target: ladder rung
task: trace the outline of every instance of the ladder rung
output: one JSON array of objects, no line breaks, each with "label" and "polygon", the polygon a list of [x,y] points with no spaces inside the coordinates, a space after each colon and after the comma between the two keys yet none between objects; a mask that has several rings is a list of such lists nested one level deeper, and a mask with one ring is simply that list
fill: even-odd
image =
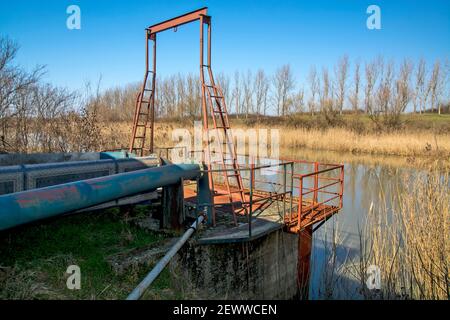
[{"label": "ladder rung", "polygon": [[144,91],[154,91],[151,89],[144,89]]},{"label": "ladder rung", "polygon": [[214,86],[212,85],[206,85],[205,83],[205,86],[210,88],[214,88]]},{"label": "ladder rung", "polygon": [[218,98],[223,99],[223,96],[221,96],[211,95],[211,98]]},{"label": "ladder rung", "polygon": [[139,113],[139,115],[148,115],[148,113]]},{"label": "ladder rung", "polygon": [[202,67],[210,67],[210,65],[204,64],[202,64]]},{"label": "ladder rung", "polygon": [[135,136],[135,139],[143,139],[146,137],[144,136]]}]

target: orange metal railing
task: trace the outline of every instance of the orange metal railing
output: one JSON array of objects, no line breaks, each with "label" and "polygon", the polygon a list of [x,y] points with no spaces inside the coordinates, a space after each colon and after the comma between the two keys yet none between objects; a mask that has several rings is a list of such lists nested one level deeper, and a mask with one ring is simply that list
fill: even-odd
[{"label": "orange metal railing", "polygon": [[[245,183],[245,190],[247,197],[244,201],[237,201],[232,203],[233,205],[240,204],[250,209],[239,211],[241,215],[248,215],[249,227],[249,235],[251,235],[251,226],[253,215],[253,206],[264,201],[282,201],[283,207],[280,211],[280,218],[290,230],[297,232],[307,225],[324,221],[343,208],[344,176],[344,165],[283,158],[278,160],[270,159],[262,159],[259,164],[254,158],[243,155],[237,155],[245,158],[247,162],[239,164],[239,171]],[[220,176],[224,170],[235,170],[230,165],[213,164],[208,171],[214,175],[214,188],[220,185]],[[273,180],[265,179],[261,174],[261,170],[271,173],[277,178]],[[170,148],[162,148],[166,156],[170,158],[169,152]],[[204,151],[190,151],[191,157]],[[263,163],[268,160],[270,164]],[[225,206],[230,204],[220,204]]]}]

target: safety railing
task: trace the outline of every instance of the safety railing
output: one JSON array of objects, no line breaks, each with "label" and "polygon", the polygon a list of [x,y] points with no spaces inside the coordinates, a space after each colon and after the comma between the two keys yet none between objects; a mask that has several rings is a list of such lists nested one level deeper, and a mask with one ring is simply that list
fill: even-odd
[{"label": "safety railing", "polygon": [[[217,203],[196,203],[197,208],[211,207],[218,209],[225,207],[239,206],[247,210],[239,210],[239,215],[243,216],[247,215],[250,238],[252,234],[252,227],[254,220],[265,210],[261,210],[267,204],[276,203],[280,221],[292,230],[299,231],[307,225],[317,223],[322,223],[332,215],[343,207],[344,177],[344,166],[341,164],[325,163],[303,160],[281,158],[276,160],[267,158],[258,160],[245,155],[237,155],[239,159],[237,170],[241,176],[245,186],[245,201],[237,201]],[[236,171],[232,163],[221,164],[221,160],[210,163],[209,169],[205,169],[205,173],[211,173],[213,177],[213,189],[219,187],[223,181],[225,171]],[[204,150],[189,151],[190,158],[200,158],[204,160]],[[162,148],[169,159],[169,151],[174,148]],[[213,219],[215,224],[216,218],[214,214]]]},{"label": "safety railing", "polygon": [[[277,167],[282,167],[285,173],[284,180],[287,180],[287,175],[289,171],[287,168],[293,165],[293,162],[280,162],[275,164],[259,165],[252,162],[247,166],[240,164],[238,169],[232,168],[214,168],[204,170],[205,173],[211,173],[215,178],[212,193],[220,184],[216,183],[221,179],[218,179],[225,171],[232,172],[238,171],[241,175],[243,180],[247,182],[245,188],[245,192],[246,196],[244,201],[234,201],[219,203],[196,203],[197,208],[202,208],[210,206],[215,208],[224,207],[240,206],[241,210],[237,213],[233,211],[233,214],[238,214],[242,216],[247,216],[248,228],[248,236],[252,238],[252,228],[256,218],[267,208],[263,206],[267,203],[272,203],[276,201],[282,201],[283,207],[276,210],[279,216],[279,220],[282,224],[286,217],[293,209],[293,202],[291,201],[289,206],[285,199],[293,199],[293,188],[288,189],[286,183],[281,191],[272,191],[256,188],[257,183],[274,184],[273,182],[256,179],[259,171]],[[198,187],[199,185],[197,182],[197,195],[199,192]],[[213,216],[214,224],[217,219]],[[230,163],[224,166],[232,166]],[[214,209],[213,215],[216,214]]]},{"label": "safety railing", "polygon": [[[344,176],[344,165],[324,164],[313,162],[314,169],[312,172],[304,174],[295,174],[294,179],[297,183],[298,187],[293,187],[298,189],[297,208],[297,212],[292,212],[289,218],[289,226],[295,225],[299,231],[303,226],[328,219],[334,213],[340,210],[343,206]],[[294,217],[297,220],[293,223]],[[301,221],[306,218],[308,221]],[[318,213],[318,217],[314,216]]]}]

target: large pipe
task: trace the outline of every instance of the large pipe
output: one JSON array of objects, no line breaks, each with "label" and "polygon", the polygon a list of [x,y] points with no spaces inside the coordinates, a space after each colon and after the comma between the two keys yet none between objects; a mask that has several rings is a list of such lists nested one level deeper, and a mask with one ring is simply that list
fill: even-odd
[{"label": "large pipe", "polygon": [[196,230],[198,226],[203,222],[205,216],[200,215],[197,219],[191,226],[183,235],[172,247],[166,254],[147,275],[135,289],[128,295],[127,300],[138,300],[146,290],[159,275],[172,258]]},{"label": "large pipe", "polygon": [[21,192],[0,196],[0,230],[4,230],[30,222],[86,208],[117,199],[156,189],[156,188],[180,183],[181,179],[190,180],[195,179],[201,175],[200,166],[196,164],[171,164],[158,167],[75,182]]}]

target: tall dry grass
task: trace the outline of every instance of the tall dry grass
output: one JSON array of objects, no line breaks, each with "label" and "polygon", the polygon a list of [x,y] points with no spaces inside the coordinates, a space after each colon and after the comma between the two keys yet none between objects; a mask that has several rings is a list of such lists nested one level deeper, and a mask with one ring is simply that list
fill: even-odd
[{"label": "tall dry grass", "polygon": [[[363,154],[392,155],[411,157],[418,157],[429,156],[433,158],[450,158],[450,134],[436,134],[431,131],[403,132],[395,132],[379,134],[373,133],[359,133],[343,128],[330,128],[322,130],[312,128],[308,129],[284,127],[274,127],[280,129],[280,147],[293,149],[325,150]],[[109,143],[104,147],[128,147],[131,129],[131,124],[125,122],[106,123],[101,126],[104,139]],[[160,122],[155,125],[155,146],[166,147],[176,145],[172,140],[172,130],[178,128],[185,128],[193,132],[193,123],[178,124],[174,122]],[[238,125],[232,128],[243,129],[249,128]],[[254,126],[257,130],[260,126]]]},{"label": "tall dry grass", "polygon": [[[380,194],[379,206],[371,206],[365,227],[360,233],[360,252],[359,260],[349,265],[348,271],[353,272],[361,283],[361,292],[365,298],[400,299],[450,299],[450,281],[449,274],[450,252],[450,185],[449,172],[432,171],[404,178],[405,190],[399,190],[397,195]],[[370,265],[379,267],[381,274],[381,290],[369,290],[366,285]],[[389,205],[393,200],[398,206]],[[388,197],[393,198],[388,201]]]},{"label": "tall dry grass", "polygon": [[422,156],[428,154],[436,154],[442,156],[450,156],[450,134],[435,134],[431,132],[399,132],[379,134],[372,133],[366,134],[360,134],[350,130],[341,128],[331,128],[323,130],[313,129],[298,129],[282,128],[281,142],[284,147],[316,149],[358,153],[364,153],[386,155],[415,156]]}]

